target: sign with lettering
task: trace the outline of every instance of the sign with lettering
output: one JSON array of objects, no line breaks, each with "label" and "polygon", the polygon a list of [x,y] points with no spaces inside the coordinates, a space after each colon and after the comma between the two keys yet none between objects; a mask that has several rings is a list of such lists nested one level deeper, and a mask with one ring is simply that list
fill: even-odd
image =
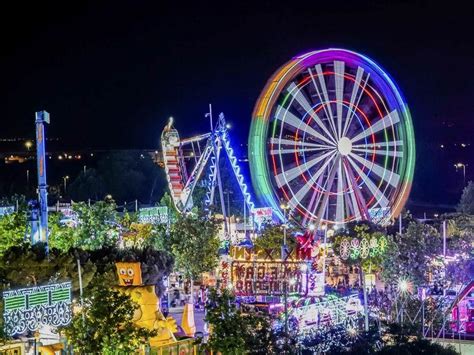
[{"label": "sign with lettering", "polygon": [[295,294],[302,295],[306,295],[308,291],[308,269],[306,263],[302,261],[234,261],[231,266],[231,274],[233,287],[237,296],[272,295]]},{"label": "sign with lettering", "polygon": [[163,224],[168,224],[168,206],[158,206],[156,207],[140,208],[139,212],[138,219],[140,223]]}]

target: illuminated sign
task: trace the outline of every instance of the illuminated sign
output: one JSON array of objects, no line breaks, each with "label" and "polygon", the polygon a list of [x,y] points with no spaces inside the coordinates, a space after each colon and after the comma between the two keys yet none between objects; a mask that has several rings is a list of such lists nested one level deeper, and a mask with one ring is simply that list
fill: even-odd
[{"label": "illuminated sign", "polygon": [[359,258],[363,259],[367,259],[369,257],[374,257],[382,254],[385,252],[388,245],[388,240],[382,235],[378,237],[372,236],[370,239],[365,237],[360,240],[355,238],[344,237],[341,241],[339,248],[339,255],[341,259],[345,260],[352,259],[354,260]]},{"label": "illuminated sign", "polygon": [[291,294],[306,295],[308,291],[308,268],[304,261],[241,261],[234,261],[231,266],[231,274],[233,287],[237,296],[268,295],[276,295]]},{"label": "illuminated sign", "polygon": [[263,224],[267,224],[272,223],[273,209],[270,207],[265,207],[261,208],[255,208],[253,212],[254,223],[260,228]]},{"label": "illuminated sign", "polygon": [[138,219],[140,223],[163,224],[168,224],[168,206],[159,206],[157,207],[141,208],[139,211]]},{"label": "illuminated sign", "polygon": [[356,295],[352,295],[345,297],[339,297],[332,295],[319,297],[305,297],[291,304],[288,311],[291,316],[296,322],[295,326],[299,332],[304,332],[313,329],[319,329],[326,326],[347,325],[355,325],[363,312],[363,307],[360,300]]},{"label": "illuminated sign", "polygon": [[71,321],[72,316],[71,305],[71,282],[66,282],[62,283],[7,291],[3,291],[4,307],[3,315],[4,319],[4,328],[6,333],[11,336],[24,333],[27,331],[36,331],[42,326],[47,325],[56,327],[68,325]]}]

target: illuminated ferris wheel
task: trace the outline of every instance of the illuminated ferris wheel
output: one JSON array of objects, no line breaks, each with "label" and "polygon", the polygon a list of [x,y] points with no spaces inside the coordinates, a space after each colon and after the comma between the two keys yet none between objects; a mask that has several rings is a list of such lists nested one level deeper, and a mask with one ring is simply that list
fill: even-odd
[{"label": "illuminated ferris wheel", "polygon": [[365,56],[344,49],[329,49],[311,52],[294,58],[278,70],[267,83],[254,108],[249,144],[249,154],[252,179],[257,194],[264,204],[272,207],[284,219],[280,205],[282,201],[289,207],[293,217],[303,225],[326,223],[340,225],[355,220],[371,220],[377,223],[386,224],[399,215],[408,197],[413,176],[415,160],[415,146],[413,128],[408,107],[395,83],[378,65]]}]

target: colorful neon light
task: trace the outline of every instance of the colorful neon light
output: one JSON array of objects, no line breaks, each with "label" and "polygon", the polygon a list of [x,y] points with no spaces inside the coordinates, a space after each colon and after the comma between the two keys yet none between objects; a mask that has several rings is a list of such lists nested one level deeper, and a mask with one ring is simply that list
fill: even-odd
[{"label": "colorful neon light", "polygon": [[272,207],[282,221],[284,216],[280,208],[281,200],[285,200],[304,225],[311,223],[326,223],[340,225],[352,220],[371,219],[371,211],[380,211],[375,222],[386,224],[398,216],[407,200],[413,177],[415,161],[415,144],[412,122],[408,107],[398,88],[386,73],[370,59],[357,53],[341,49],[329,49],[311,52],[294,58],[282,67],[270,78],[255,105],[249,139],[249,159],[253,185],[262,204]]},{"label": "colorful neon light", "polygon": [[48,325],[56,327],[68,325],[71,321],[72,317],[71,302],[71,282],[65,282],[56,284],[12,290],[3,292],[4,306],[4,310],[3,314],[4,320],[4,328],[6,333],[11,336],[18,334],[22,334],[28,331],[35,331],[44,325]]}]

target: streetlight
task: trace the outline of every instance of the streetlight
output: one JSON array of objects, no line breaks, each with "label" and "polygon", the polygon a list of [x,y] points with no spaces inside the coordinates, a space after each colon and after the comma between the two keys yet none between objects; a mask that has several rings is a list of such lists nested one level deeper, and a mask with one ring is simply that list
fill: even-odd
[{"label": "streetlight", "polygon": [[69,178],[69,176],[64,176],[63,178],[64,192],[66,195],[67,185],[67,181]]},{"label": "streetlight", "polygon": [[28,140],[28,141],[25,142],[25,146],[29,152],[30,148],[34,145],[33,144],[32,142]]},{"label": "streetlight", "polygon": [[463,169],[463,186],[465,186],[466,174],[466,168],[468,165],[469,164],[465,164],[460,162],[455,164],[454,165],[455,169],[456,167],[456,171],[461,168]]}]

